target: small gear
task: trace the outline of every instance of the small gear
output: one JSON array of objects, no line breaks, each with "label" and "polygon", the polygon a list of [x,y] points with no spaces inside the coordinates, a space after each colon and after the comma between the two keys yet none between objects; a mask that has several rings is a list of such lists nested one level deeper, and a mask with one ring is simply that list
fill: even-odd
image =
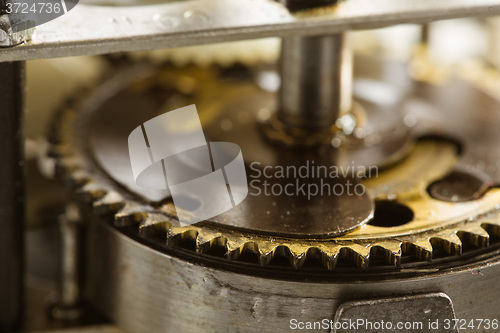
[{"label": "small gear", "polygon": [[[388,263],[397,266],[401,265],[403,254],[413,254],[419,262],[431,261],[435,250],[443,250],[451,255],[460,255],[465,244],[481,248],[488,246],[490,238],[500,236],[500,189],[492,188],[474,200],[462,202],[448,202],[433,198],[427,190],[430,185],[449,174],[458,160],[456,145],[449,142],[435,141],[418,141],[405,159],[380,173],[379,177],[365,180],[364,184],[370,196],[376,200],[376,208],[388,204],[391,210],[397,210],[397,205],[409,208],[415,215],[398,221],[375,221],[340,236],[328,238],[299,238],[272,236],[250,231],[246,232],[221,225],[201,224],[181,227],[175,217],[176,211],[170,199],[157,203],[152,203],[132,193],[103,171],[89,151],[87,133],[94,106],[87,96],[80,96],[79,100],[64,108],[57,116],[51,134],[51,145],[48,155],[53,162],[56,176],[64,179],[76,188],[77,198],[92,205],[94,214],[110,217],[116,228],[129,227],[138,228],[138,233],[142,238],[174,249],[183,242],[190,241],[195,243],[194,251],[200,254],[210,254],[219,248],[224,248],[221,256],[230,261],[236,261],[248,251],[256,255],[256,263],[262,266],[268,265],[277,257],[285,257],[294,269],[300,269],[309,259],[319,259],[326,269],[334,270],[340,258],[347,258],[359,267],[367,268],[370,263],[370,258],[383,256]],[[182,78],[190,70],[174,68],[159,70],[162,86],[176,87],[176,93],[184,91],[183,96],[191,100],[214,91],[217,79],[210,73],[213,69],[196,69],[197,76],[203,76],[207,81],[207,91],[194,94],[191,89],[187,94]],[[128,93],[140,93],[153,84],[151,78],[139,75],[140,79],[127,89]],[[97,90],[90,98],[103,98],[113,85],[107,84],[106,88]],[[112,82],[121,82],[124,77],[119,77]]]},{"label": "small gear", "polygon": [[260,62],[265,63],[275,63],[279,57],[280,45],[280,40],[277,38],[266,38],[253,40],[230,42],[206,45],[149,51],[145,51],[130,53],[129,56],[132,60],[142,60],[147,59],[156,64],[160,64],[169,62],[180,67],[192,64],[201,67],[206,67],[213,65],[228,67],[238,63],[247,66],[251,66]]}]

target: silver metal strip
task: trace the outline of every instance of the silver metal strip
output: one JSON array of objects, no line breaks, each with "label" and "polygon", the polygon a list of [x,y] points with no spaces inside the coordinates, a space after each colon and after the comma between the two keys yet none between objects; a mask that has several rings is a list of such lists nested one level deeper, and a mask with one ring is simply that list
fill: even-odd
[{"label": "silver metal strip", "polygon": [[115,7],[93,6],[80,4],[64,16],[38,27],[30,43],[0,50],[0,61],[12,61],[142,50],[168,48],[276,36],[280,37],[306,35],[335,34],[346,30],[361,29],[369,29],[403,23],[421,23],[441,19],[474,16],[491,16],[500,13],[500,2],[496,0],[428,0],[412,1],[390,0],[351,0],[343,2],[337,6],[292,14],[281,4],[268,0],[192,0],[139,7],[129,6]]}]

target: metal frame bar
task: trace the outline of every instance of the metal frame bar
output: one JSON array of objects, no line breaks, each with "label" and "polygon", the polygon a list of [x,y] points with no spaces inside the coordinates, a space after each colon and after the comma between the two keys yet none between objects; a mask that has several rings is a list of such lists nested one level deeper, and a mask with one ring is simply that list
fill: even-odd
[{"label": "metal frame bar", "polygon": [[23,124],[25,79],[24,81],[24,62],[0,63],[0,155],[2,159],[0,170],[0,263],[0,331],[12,331],[20,328],[24,293],[24,233],[24,145]]},{"label": "metal frame bar", "polygon": [[209,1],[189,0],[148,6],[119,6],[115,7],[95,6],[79,4],[73,10],[57,19],[38,27],[30,43],[0,50],[0,61],[13,61],[34,59],[98,54],[177,47],[255,38],[318,35],[330,35],[348,30],[377,28],[403,23],[423,23],[435,20],[474,16],[491,16],[500,13],[500,3],[496,0],[426,0],[412,1],[390,0],[349,0],[334,6],[291,14],[283,5],[271,0],[214,0]]}]

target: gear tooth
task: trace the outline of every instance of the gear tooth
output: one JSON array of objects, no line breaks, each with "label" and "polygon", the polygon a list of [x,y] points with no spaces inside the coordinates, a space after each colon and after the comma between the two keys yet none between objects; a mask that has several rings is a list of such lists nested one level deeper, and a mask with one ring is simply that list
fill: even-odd
[{"label": "gear tooth", "polygon": [[402,253],[406,254],[407,253],[414,253],[417,258],[421,260],[432,261],[432,256],[433,248],[429,238],[414,240],[409,241],[405,241],[402,246]]},{"label": "gear tooth", "polygon": [[431,238],[430,241],[433,248],[436,247],[444,250],[448,253],[454,255],[460,255],[462,250],[462,242],[455,232],[442,232]]},{"label": "gear tooth", "polygon": [[387,242],[381,242],[371,247],[370,255],[374,255],[378,251],[382,251],[384,255],[386,260],[388,263],[399,267],[401,263],[401,255],[402,251],[401,247],[403,243],[399,241],[391,242]]},{"label": "gear tooth", "polygon": [[275,252],[277,247],[280,245],[272,242],[268,242],[270,243],[262,243],[258,244],[259,258],[259,264],[263,266],[269,264],[269,263],[274,257]]},{"label": "gear tooth", "polygon": [[119,211],[115,214],[114,219],[114,225],[117,227],[123,227],[139,223],[147,219],[149,213],[153,211],[153,209],[151,206],[135,204],[135,203],[130,201],[126,201]]},{"label": "gear tooth", "polygon": [[335,268],[337,261],[339,252],[337,247],[321,246],[309,246],[307,250],[306,257],[306,261],[313,258],[319,259],[324,267],[329,270],[333,270]]},{"label": "gear tooth", "polygon": [[172,221],[173,220],[162,214],[154,213],[145,213],[145,218],[140,222],[139,227],[139,235],[142,237],[157,237],[162,234],[166,236],[167,232],[172,228]]},{"label": "gear tooth", "polygon": [[492,213],[494,214],[489,214],[483,217],[479,220],[480,224],[488,233],[488,234],[493,236],[500,237],[500,214],[497,212]]},{"label": "gear tooth", "polygon": [[54,157],[59,158],[63,157],[70,156],[72,155],[74,151],[71,142],[67,142],[70,140],[64,140],[64,143],[55,144],[50,146],[47,151],[47,155],[50,157]]},{"label": "gear tooth", "polygon": [[77,171],[81,168],[82,162],[80,158],[76,156],[70,156],[62,158],[56,159],[54,163],[52,173],[53,177],[58,178],[62,177],[69,174]]},{"label": "gear tooth", "polygon": [[42,174],[46,177],[50,179],[58,179],[62,178],[62,175],[56,172],[60,163],[59,162],[56,158],[50,157],[45,154],[41,154],[38,158],[38,168]]},{"label": "gear tooth", "polygon": [[485,222],[480,225],[487,231],[487,233],[491,236],[493,236],[500,237],[500,225],[499,225],[495,223]]},{"label": "gear tooth", "polygon": [[[339,257],[340,251],[340,247],[338,246],[322,246],[318,248],[320,250],[321,254],[321,260],[323,264],[323,266],[329,270],[333,270],[336,266]],[[315,251],[315,248],[311,248],[311,251]]]},{"label": "gear tooth", "polygon": [[76,198],[81,201],[87,203],[92,203],[100,199],[106,195],[108,191],[108,190],[104,188],[100,185],[94,182],[90,182],[86,184],[81,188],[76,191]]},{"label": "gear tooth", "polygon": [[187,227],[173,227],[168,230],[167,235],[167,245],[169,246],[173,246],[181,242],[186,240],[190,240],[195,241],[199,232],[200,228],[196,227],[189,226]]},{"label": "gear tooth", "polygon": [[[247,238],[230,236],[227,236],[226,248],[227,250],[227,256],[228,260],[232,261],[238,259],[241,255],[245,249],[246,244],[249,242]],[[248,246],[251,248],[254,246]]]},{"label": "gear tooth", "polygon": [[293,268],[297,269],[301,268],[304,264],[309,253],[310,252],[309,245],[295,244],[289,244],[287,247],[289,254],[289,260],[290,260],[293,267]]},{"label": "gear tooth", "polygon": [[71,153],[63,157],[58,159],[63,167],[67,168],[67,170],[73,170],[80,169],[83,162],[81,156]]},{"label": "gear tooth", "polygon": [[114,191],[109,191],[103,196],[97,200],[92,204],[93,208],[93,212],[97,215],[102,215],[116,212],[121,209],[124,205],[123,198],[118,192]]},{"label": "gear tooth", "polygon": [[144,220],[147,219],[148,213],[144,212],[136,211],[138,212],[123,212],[121,211],[116,214],[115,213],[114,224],[117,227],[124,227],[139,223]]},{"label": "gear tooth", "polygon": [[65,179],[65,183],[72,187],[76,188],[80,188],[91,182],[92,182],[92,176],[85,171],[81,170],[77,170],[71,174],[71,176]]},{"label": "gear tooth", "polygon": [[301,260],[303,265],[303,261],[305,258],[305,254],[303,257],[295,253],[295,255],[292,251],[288,245],[283,244],[279,244],[275,249],[272,258],[274,258],[280,256],[286,258],[290,264],[293,268],[298,269],[300,264],[299,260]]},{"label": "gear tooth", "polygon": [[459,230],[457,234],[462,241],[467,243],[472,244],[478,247],[487,247],[489,244],[489,237],[490,237],[488,233],[482,226],[475,223],[469,223]]},{"label": "gear tooth", "polygon": [[364,246],[359,244],[354,244],[350,245],[343,246],[340,250],[340,255],[351,260],[359,267],[363,269],[367,268],[369,264],[369,258],[371,247],[371,245]]},{"label": "gear tooth", "polygon": [[249,240],[243,244],[243,246],[241,249],[241,253],[247,251],[251,252],[255,254],[259,257],[259,261],[260,259],[260,252],[258,246],[258,245],[255,241],[251,240]]},{"label": "gear tooth", "polygon": [[227,239],[226,237],[221,235],[221,233],[204,228],[202,228],[198,233],[196,240],[196,252],[201,253],[206,253],[215,246],[222,246],[226,247]]}]

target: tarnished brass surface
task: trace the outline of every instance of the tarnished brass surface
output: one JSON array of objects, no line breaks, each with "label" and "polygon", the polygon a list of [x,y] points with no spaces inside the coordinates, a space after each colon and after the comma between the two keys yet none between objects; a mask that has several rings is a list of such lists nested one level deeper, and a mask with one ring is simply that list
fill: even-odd
[{"label": "tarnished brass surface", "polygon": [[[399,226],[379,227],[368,224],[346,234],[332,239],[313,239],[303,240],[280,237],[267,237],[254,234],[244,234],[228,229],[209,227],[173,227],[166,231],[170,245],[186,239],[195,239],[198,252],[207,252],[216,245],[223,245],[227,250],[227,257],[231,260],[237,259],[243,252],[248,250],[257,253],[260,264],[267,264],[277,255],[285,255],[294,267],[298,268],[303,265],[307,257],[319,257],[327,269],[333,269],[339,257],[348,257],[361,267],[368,267],[370,254],[379,249],[383,251],[388,262],[395,265],[399,265],[402,253],[414,252],[419,259],[431,261],[433,249],[440,248],[451,254],[461,254],[462,241],[479,246],[487,246],[489,237],[487,230],[495,236],[499,230],[500,218],[487,214],[495,208],[500,199],[500,190],[493,189],[479,200],[461,203],[444,202],[431,198],[426,191],[426,186],[433,180],[445,175],[449,170],[456,158],[454,148],[447,144],[426,142],[418,144],[408,158],[399,165],[381,174],[380,178],[366,181],[367,190],[377,199],[382,199],[394,197],[412,209],[415,214],[413,221]],[[140,226],[145,233],[155,226],[145,223]],[[432,161],[433,168],[427,172],[426,167]],[[171,211],[167,204],[164,210]]]}]

